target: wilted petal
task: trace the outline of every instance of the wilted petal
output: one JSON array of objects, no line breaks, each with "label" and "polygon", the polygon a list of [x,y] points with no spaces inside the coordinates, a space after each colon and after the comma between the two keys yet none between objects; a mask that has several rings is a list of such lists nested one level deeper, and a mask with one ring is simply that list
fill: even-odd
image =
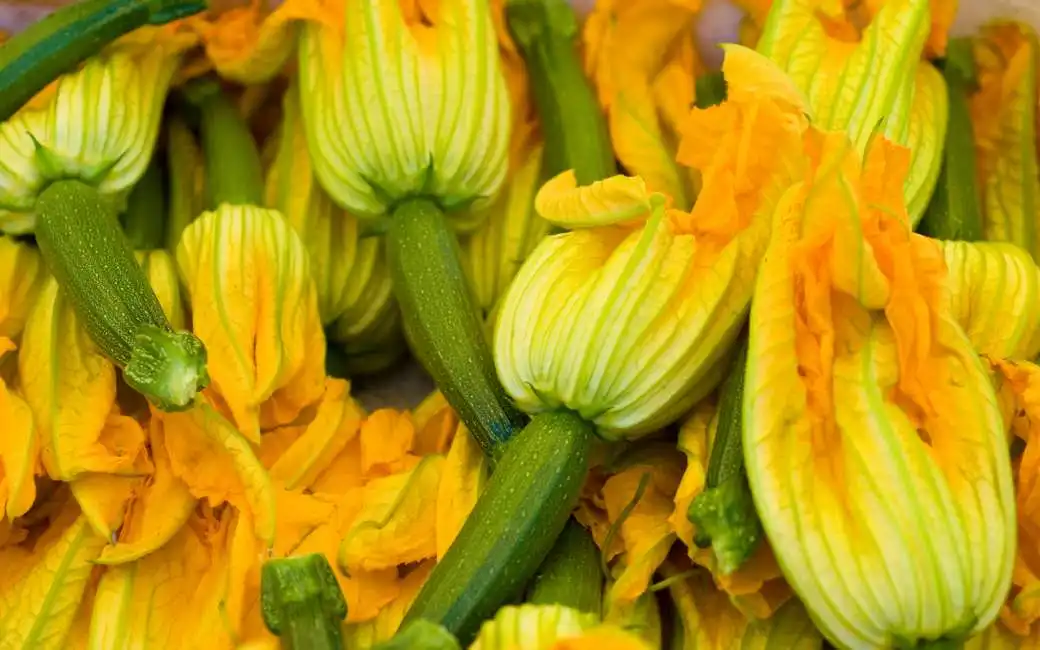
[{"label": "wilted petal", "polygon": [[187,25],[197,32],[205,49],[207,58],[221,76],[242,84],[257,84],[267,82],[284,68],[296,44],[296,24],[292,21],[299,16],[295,13],[296,2],[281,2],[269,13],[265,7],[266,3],[260,0],[251,0],[247,6],[236,6],[223,11],[212,10],[187,20]]},{"label": "wilted petal", "polygon": [[[75,70],[60,77],[0,127],[0,229],[13,233],[32,231],[35,222],[34,207],[37,194],[51,181],[61,178],[78,178],[95,185],[103,195],[121,199],[143,173],[152,155],[166,94],[183,52],[194,44],[195,38],[175,24],[142,28],[116,41]],[[46,165],[36,152],[37,142],[46,150]]]},{"label": "wilted petal", "polygon": [[444,0],[432,6],[416,5],[403,12],[399,2],[372,3],[346,0],[343,15],[331,9],[301,27],[300,76],[301,100],[317,174],[336,202],[360,215],[381,215],[403,197],[421,193],[433,196],[449,209],[496,193],[506,174],[510,123],[509,99],[497,58],[497,41],[487,2],[472,0]]},{"label": "wilted petal", "polygon": [[442,474],[438,488],[436,507],[436,556],[439,560],[452,544],[476,503],[486,481],[489,471],[486,458],[478,445],[461,422],[442,466]]},{"label": "wilted petal", "polygon": [[414,457],[410,453],[415,441],[415,428],[410,414],[389,409],[380,409],[371,414],[362,424],[360,432],[360,470],[367,477],[372,478],[386,476],[397,473],[414,465]]},{"label": "wilted petal", "polygon": [[26,243],[20,242],[6,236],[0,236],[0,337],[13,339],[21,333],[29,313],[42,287],[45,276],[45,268],[38,250]]},{"label": "wilted petal", "polygon": [[98,441],[115,401],[116,391],[116,374],[114,365],[102,355],[80,325],[73,306],[60,292],[57,282],[50,278],[45,286],[28,317],[18,360],[22,392],[32,412],[40,443],[43,465],[50,478],[68,480],[84,472],[115,472],[127,467],[125,459],[115,456]]},{"label": "wilted petal", "polygon": [[421,589],[434,565],[433,560],[427,560],[411,570],[401,579],[399,594],[391,601],[380,609],[378,614],[375,618],[359,623],[345,625],[343,629],[345,646],[352,648],[367,648],[393,637],[400,626],[404,616]]},{"label": "wilted petal", "polygon": [[373,571],[410,563],[436,556],[436,506],[430,500],[435,499],[444,464],[443,457],[429,456],[408,472],[374,480],[363,487],[364,503],[340,549],[340,564],[352,574],[355,569]]},{"label": "wilted petal", "polygon": [[674,498],[675,507],[669,521],[678,539],[686,545],[692,558],[696,548],[693,540],[696,530],[687,515],[689,508],[695,497],[703,491],[706,480],[708,466],[710,458],[709,437],[715,433],[711,426],[715,420],[716,408],[712,401],[705,401],[700,404],[682,421],[677,444],[678,449],[686,456],[686,466]]},{"label": "wilted petal", "polygon": [[[0,378],[0,422],[4,422],[4,433],[0,438],[0,511],[0,520],[11,520],[24,514],[32,507],[36,494],[34,475],[39,455],[39,444],[31,410],[23,399]],[[0,363],[4,362],[4,356],[15,348],[10,340],[0,336]]]},{"label": "wilted petal", "polygon": [[676,610],[676,624],[682,627],[683,650],[725,650],[738,646],[747,626],[747,619],[730,602],[725,592],[717,590],[710,575],[705,571],[699,571],[688,577],[680,578],[681,571],[666,564],[663,574],[667,577],[678,578],[668,588]]},{"label": "wilted petal", "polygon": [[213,212],[206,212],[183,231],[177,253],[178,266],[191,297],[193,330],[207,348],[213,387],[228,405],[240,430],[254,442],[259,442],[259,429],[292,423],[304,408],[316,402],[323,392],[325,345],[305,246],[280,213],[258,207],[223,205]]},{"label": "wilted petal", "polygon": [[1010,579],[1014,540],[1011,480],[1002,422],[992,386],[965,334],[953,321],[944,292],[944,265],[938,244],[912,233],[900,195],[909,153],[882,140],[875,141],[863,162],[844,134],[813,134],[806,144],[814,165],[804,184],[793,185],[783,203],[753,299],[744,412],[744,448],[749,480],[761,520],[785,575],[825,634],[837,644],[878,646],[964,634],[990,624],[997,612]]},{"label": "wilted petal", "polygon": [[459,419],[441,392],[435,390],[426,397],[411,413],[416,432],[414,448],[415,453],[422,456],[433,454],[443,454],[447,452],[456,435]]},{"label": "wilted petal", "polygon": [[204,401],[187,412],[165,413],[153,412],[152,417],[161,420],[161,434],[170,458],[173,474],[181,479],[196,499],[207,499],[213,508],[227,501],[241,511],[249,511],[254,521],[256,536],[269,547],[273,544],[276,526],[275,511],[275,495],[269,475],[257,458],[248,441],[225,419]]},{"label": "wilted petal", "polygon": [[166,250],[159,249],[146,251],[135,251],[135,256],[148,278],[150,284],[157,297],[172,328],[177,331],[185,328],[185,311],[181,295],[180,279],[178,275],[176,263],[172,255]]},{"label": "wilted petal", "polygon": [[0,562],[6,568],[0,582],[0,638],[7,647],[58,650],[63,648],[93,567],[92,563],[105,543],[103,538],[97,536],[73,503],[67,503],[31,548],[12,546],[0,550]]},{"label": "wilted petal", "polygon": [[986,240],[1011,242],[1025,249],[1037,260],[1040,255],[1040,172],[1037,159],[1038,59],[1040,52],[1035,31],[1021,23],[999,22],[983,27],[981,37],[974,42],[978,89],[969,100],[976,147],[976,162],[983,209],[983,229]]}]

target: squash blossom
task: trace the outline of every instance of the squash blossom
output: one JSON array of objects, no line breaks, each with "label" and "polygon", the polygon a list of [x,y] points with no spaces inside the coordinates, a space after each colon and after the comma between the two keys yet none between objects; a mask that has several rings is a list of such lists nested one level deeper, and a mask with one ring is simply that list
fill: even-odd
[{"label": "squash blossom", "polygon": [[1037,224],[1040,219],[1040,170],[1038,166],[1037,141],[1038,84],[1040,48],[1034,31],[1021,23],[999,22],[985,26],[980,36],[972,40],[977,73],[977,90],[969,99],[975,143],[977,174],[982,206],[983,233],[987,240],[1011,242],[1023,248],[1036,260],[1040,260],[1040,231]]},{"label": "squash blossom", "polygon": [[184,53],[197,41],[177,23],[166,26],[143,28],[117,40],[78,69],[55,80],[0,127],[0,209],[0,229],[10,233],[29,233],[35,228],[37,196],[53,180],[76,178],[96,188],[100,194],[118,205],[145,170],[152,155],[165,96]]},{"label": "squash blossom", "polygon": [[382,242],[378,237],[364,236],[362,220],[336,206],[314,176],[300,114],[298,91],[294,83],[286,93],[283,102],[283,119],[272,145],[277,150],[267,171],[265,192],[268,205],[280,211],[303,241],[309,255],[311,273],[317,289],[319,313],[329,339],[340,345],[346,356],[348,371],[378,371],[396,360],[403,351],[399,310],[392,294],[392,287]]},{"label": "squash blossom", "polygon": [[861,156],[875,132],[911,150],[912,163],[904,185],[907,208],[913,224],[917,223],[926,208],[940,170],[942,148],[947,124],[947,97],[942,75],[928,62],[911,63],[920,60],[929,32],[931,11],[928,0],[888,0],[870,3],[859,8],[877,10],[864,16],[847,15],[841,3],[830,3],[825,0],[777,0],[772,6],[757,49],[784,70],[805,94],[817,128],[847,131]]},{"label": "squash blossom", "polygon": [[501,608],[494,618],[484,623],[475,641],[469,646],[469,650],[558,650],[588,648],[609,648],[619,650],[644,650],[651,647],[632,634],[617,626],[599,623],[596,616],[559,605],[526,605],[508,606]]},{"label": "squash blossom", "polygon": [[675,207],[686,210],[693,202],[694,174],[676,163],[676,151],[682,136],[680,129],[695,98],[694,80],[702,67],[697,55],[694,28],[700,3],[680,0],[598,0],[584,25],[585,67],[595,85],[599,102],[606,114],[612,143],[618,159],[628,173],[642,177],[650,189],[670,196]]},{"label": "squash blossom", "polygon": [[805,142],[808,171],[786,191],[754,293],[744,403],[744,448],[748,477],[760,517],[783,573],[826,637],[842,647],[881,647],[939,640],[957,642],[988,626],[998,613],[1011,581],[1015,543],[1015,506],[1006,438],[994,389],[969,340],[950,312],[942,250],[936,242],[912,233],[902,189],[911,163],[910,152],[879,137],[872,141],[862,162],[855,144],[843,133],[810,131]]},{"label": "squash blossom", "polygon": [[[544,219],[572,231],[545,239],[530,256],[505,297],[496,328],[495,351],[501,383],[522,408],[533,414],[565,407],[583,416],[605,439],[636,438],[678,418],[715,387],[728,359],[727,354],[746,313],[757,266],[767,241],[773,205],[788,173],[786,152],[796,146],[805,123],[799,95],[779,72],[755,53],[731,45],[724,69],[730,90],[726,104],[693,112],[685,126],[679,158],[700,171],[705,179],[701,198],[690,214],[666,208],[666,196],[651,192],[639,177],[616,177],[579,188],[567,172],[543,186],[535,203]],[[749,142],[771,156],[744,156]]]}]

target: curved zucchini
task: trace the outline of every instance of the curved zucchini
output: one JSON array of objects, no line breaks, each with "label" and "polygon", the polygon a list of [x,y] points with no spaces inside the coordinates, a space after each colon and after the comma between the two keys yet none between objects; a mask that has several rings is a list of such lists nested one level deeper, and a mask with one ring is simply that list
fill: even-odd
[{"label": "curved zucchini", "polygon": [[600,564],[600,552],[588,531],[573,518],[568,521],[549,554],[542,563],[528,588],[527,602],[533,604],[562,605],[580,611],[594,614],[598,618],[601,614],[604,578]]},{"label": "curved zucchini", "polygon": [[58,9],[13,37],[0,48],[0,122],[5,121],[49,83],[99,51],[116,38],[147,24],[161,24],[200,12],[208,6],[206,0],[84,0]]},{"label": "curved zucchini", "polygon": [[488,457],[494,459],[502,452],[501,447],[523,423],[524,417],[515,407],[499,383],[479,314],[461,265],[459,247],[455,236],[449,229],[442,212],[431,200],[413,199],[398,206],[389,221],[386,242],[395,295],[400,305],[405,332],[415,354]]},{"label": "curved zucchini", "polygon": [[102,353],[123,369],[126,382],[162,410],[181,410],[191,406],[197,393],[209,384],[205,346],[190,332],[173,331],[115,216],[94,188],[76,179],[52,182],[38,197],[36,238],[42,253],[53,275],[74,306],[82,324]]},{"label": "curved zucchini", "polygon": [[406,615],[403,623],[424,619],[441,625],[464,645],[472,641],[483,621],[493,616],[499,607],[517,597],[549,552],[576,504],[588,467],[590,446],[594,434],[590,425],[574,412],[559,411],[540,414],[508,444],[496,470],[453,544],[433,571]]}]

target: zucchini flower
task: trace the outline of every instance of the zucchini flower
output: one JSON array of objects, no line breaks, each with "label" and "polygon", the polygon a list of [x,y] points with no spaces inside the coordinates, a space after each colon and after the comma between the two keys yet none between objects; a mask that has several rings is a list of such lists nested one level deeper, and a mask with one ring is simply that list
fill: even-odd
[{"label": "zucchini flower", "polygon": [[447,0],[437,3],[345,1],[342,14],[331,8],[316,7],[313,15],[301,25],[299,56],[300,103],[315,173],[334,202],[361,218],[384,217],[387,249],[393,290],[401,309],[405,332],[413,351],[488,455],[494,455],[524,420],[497,383],[488,343],[462,267],[454,229],[472,228],[473,209],[497,194],[504,180],[508,165],[510,116],[509,98],[498,58],[498,44],[487,0]]},{"label": "zucchini flower", "polygon": [[191,89],[202,112],[202,132],[210,192],[215,209],[202,214],[182,232],[175,257],[191,302],[193,330],[210,351],[214,389],[228,409],[236,425],[252,442],[259,442],[260,430],[292,423],[306,407],[318,401],[323,391],[325,344],[308,253],[303,241],[280,212],[259,207],[263,191],[259,156],[250,134],[218,87],[202,83]]},{"label": "zucchini flower", "polygon": [[862,157],[875,131],[894,142],[908,147],[913,157],[904,188],[908,212],[914,225],[922,217],[940,170],[942,147],[947,125],[947,98],[942,76],[927,62],[913,63],[921,58],[929,30],[929,0],[890,0],[881,4],[861,32],[846,14],[830,15],[828,0],[778,0],[773,5],[757,49],[780,66],[806,95],[815,126],[823,129],[847,131]]},{"label": "zucchini flower", "polygon": [[497,43],[486,0],[452,0],[439,3],[435,13],[426,15],[430,8],[411,3],[346,0],[342,16],[320,16],[318,21],[305,22],[301,30],[300,75],[302,106],[317,175],[336,202],[362,217],[391,214],[398,203],[411,196],[429,196],[448,211],[494,195],[505,178],[510,120],[509,101],[498,62]]},{"label": "zucchini flower", "polygon": [[694,27],[700,4],[673,0],[598,0],[584,23],[585,68],[595,85],[599,102],[607,116],[611,142],[620,164],[628,173],[642,177],[650,189],[670,196],[676,208],[687,209],[693,202],[693,180],[690,170],[676,164],[676,151],[681,135],[680,128],[694,102],[694,81],[701,67],[696,48]]},{"label": "zucchini flower", "polygon": [[506,606],[499,610],[494,618],[484,623],[475,641],[469,646],[469,650],[572,650],[600,648],[606,647],[618,650],[644,650],[650,647],[637,637],[616,626],[599,624],[595,616],[559,605],[528,605]]},{"label": "zucchini flower", "polygon": [[983,234],[987,240],[1011,242],[1023,248],[1036,260],[1040,260],[1040,170],[1038,166],[1037,141],[1038,84],[1040,48],[1035,33],[1025,24],[1007,22],[991,24],[983,28],[981,36],[973,40],[978,89],[969,100],[975,143],[978,185],[981,197]]},{"label": "zucchini flower", "polygon": [[504,188],[487,209],[488,215],[478,230],[462,239],[463,259],[479,306],[485,319],[489,319],[498,301],[504,294],[526,258],[550,231],[550,224],[539,216],[534,208],[534,197],[541,178],[543,147],[537,143],[530,143],[523,150],[520,164],[510,175]]},{"label": "zucchini flower", "polygon": [[[294,84],[286,93],[283,102],[283,120],[277,135],[276,152],[266,174],[266,203],[283,214],[303,241],[309,255],[311,273],[317,289],[319,313],[330,338],[341,345],[348,361],[347,372],[354,372],[361,368],[374,372],[395,360],[403,350],[398,309],[392,294],[392,288],[382,243],[377,237],[363,237],[361,220],[335,205],[314,176],[300,117],[298,92]],[[365,361],[375,359],[374,365]]]},{"label": "zucchini flower", "polygon": [[34,231],[39,194],[51,181],[76,178],[97,189],[101,196],[119,204],[144,172],[152,156],[166,94],[184,52],[195,43],[195,38],[176,25],[141,29],[114,42],[99,55],[87,60],[80,68],[61,77],[0,126],[0,157],[6,162],[0,172],[0,229],[14,234]]},{"label": "zucchini flower", "polygon": [[873,140],[863,161],[845,133],[809,133],[805,147],[811,165],[803,180],[789,187],[777,212],[772,240],[759,274],[752,307],[743,415],[745,463],[757,511],[785,576],[828,640],[845,647],[879,647],[961,641],[995,619],[1011,581],[1015,540],[1015,507],[1007,445],[996,396],[985,369],[949,309],[942,252],[934,241],[912,233],[902,193],[911,153],[880,138]]}]

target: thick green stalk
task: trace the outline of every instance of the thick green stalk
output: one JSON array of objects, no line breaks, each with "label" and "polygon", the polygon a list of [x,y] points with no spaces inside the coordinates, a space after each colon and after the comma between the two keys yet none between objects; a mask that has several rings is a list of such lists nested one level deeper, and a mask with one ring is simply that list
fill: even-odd
[{"label": "thick green stalk", "polygon": [[158,158],[154,158],[129,195],[126,209],[122,216],[123,229],[134,250],[151,250],[163,248],[165,235],[166,217],[166,206],[163,170]]},{"label": "thick green stalk", "polygon": [[191,406],[195,395],[209,383],[205,348],[201,341],[189,332],[173,331],[114,214],[95,188],[75,179],[52,182],[38,197],[36,207],[37,218],[36,239],[51,272],[74,307],[81,323],[103,354],[123,368],[125,381],[162,410],[180,410]]},{"label": "thick green stalk", "polygon": [[0,48],[0,122],[5,121],[48,84],[62,74],[73,69],[84,60],[96,54],[113,40],[145,24],[161,24],[203,11],[207,6],[206,0],[84,0],[58,9],[13,37]]},{"label": "thick green stalk", "polygon": [[568,522],[549,554],[539,568],[528,590],[527,602],[534,604],[556,604],[599,615],[601,611],[604,579],[600,566],[600,553],[589,532],[572,518]]},{"label": "thick green stalk", "polygon": [[449,230],[443,212],[430,200],[414,199],[398,205],[390,218],[386,241],[395,295],[400,305],[406,335],[415,354],[486,454],[493,459],[501,453],[500,447],[523,423],[524,417],[514,406],[499,383],[481,320],[462,268],[456,236]]},{"label": "thick green stalk", "polygon": [[186,97],[200,110],[200,128],[210,207],[215,208],[224,203],[232,205],[263,205],[264,190],[262,165],[257,145],[248,127],[217,81],[208,79],[195,83],[185,90]]},{"label": "thick green stalk", "polygon": [[729,375],[722,385],[717,416],[717,426],[703,492],[695,497],[688,510],[688,518],[697,528],[695,543],[702,548],[711,546],[722,574],[729,574],[739,568],[753,553],[762,537],[762,530],[752,498],[745,471],[742,444],[742,409],[748,341],[746,330],[740,336],[738,347]]},{"label": "thick green stalk", "polygon": [[957,241],[978,241],[983,239],[981,202],[977,183],[975,149],[972,124],[968,104],[968,97],[975,83],[974,62],[970,39],[952,39],[948,46],[948,54],[943,67],[948,96],[948,123],[942,165],[935,189],[925,214],[917,228],[921,233],[938,239]]},{"label": "thick green stalk", "polygon": [[456,539],[431,574],[405,617],[405,623],[425,619],[441,625],[466,645],[474,638],[482,622],[493,616],[500,607],[518,597],[551,549],[576,504],[588,468],[590,447],[594,434],[592,426],[572,411],[540,413],[506,446],[504,454]]},{"label": "thick green stalk", "polygon": [[582,69],[575,46],[578,26],[573,10],[566,0],[508,0],[506,6],[508,25],[525,59],[545,141],[545,162],[550,176],[573,168],[579,185],[584,185],[616,175],[617,169],[605,118],[591,86]]},{"label": "thick green stalk", "polygon": [[263,567],[261,577],[261,610],[265,624],[272,633],[279,636],[282,650],[341,650],[343,644],[341,629],[348,608],[333,571],[323,554],[311,554],[304,556],[268,560]]},{"label": "thick green stalk", "polygon": [[696,79],[696,94],[695,103],[697,107],[703,109],[720,104],[726,99],[727,90],[724,76],[721,71],[714,71],[705,74]]}]

